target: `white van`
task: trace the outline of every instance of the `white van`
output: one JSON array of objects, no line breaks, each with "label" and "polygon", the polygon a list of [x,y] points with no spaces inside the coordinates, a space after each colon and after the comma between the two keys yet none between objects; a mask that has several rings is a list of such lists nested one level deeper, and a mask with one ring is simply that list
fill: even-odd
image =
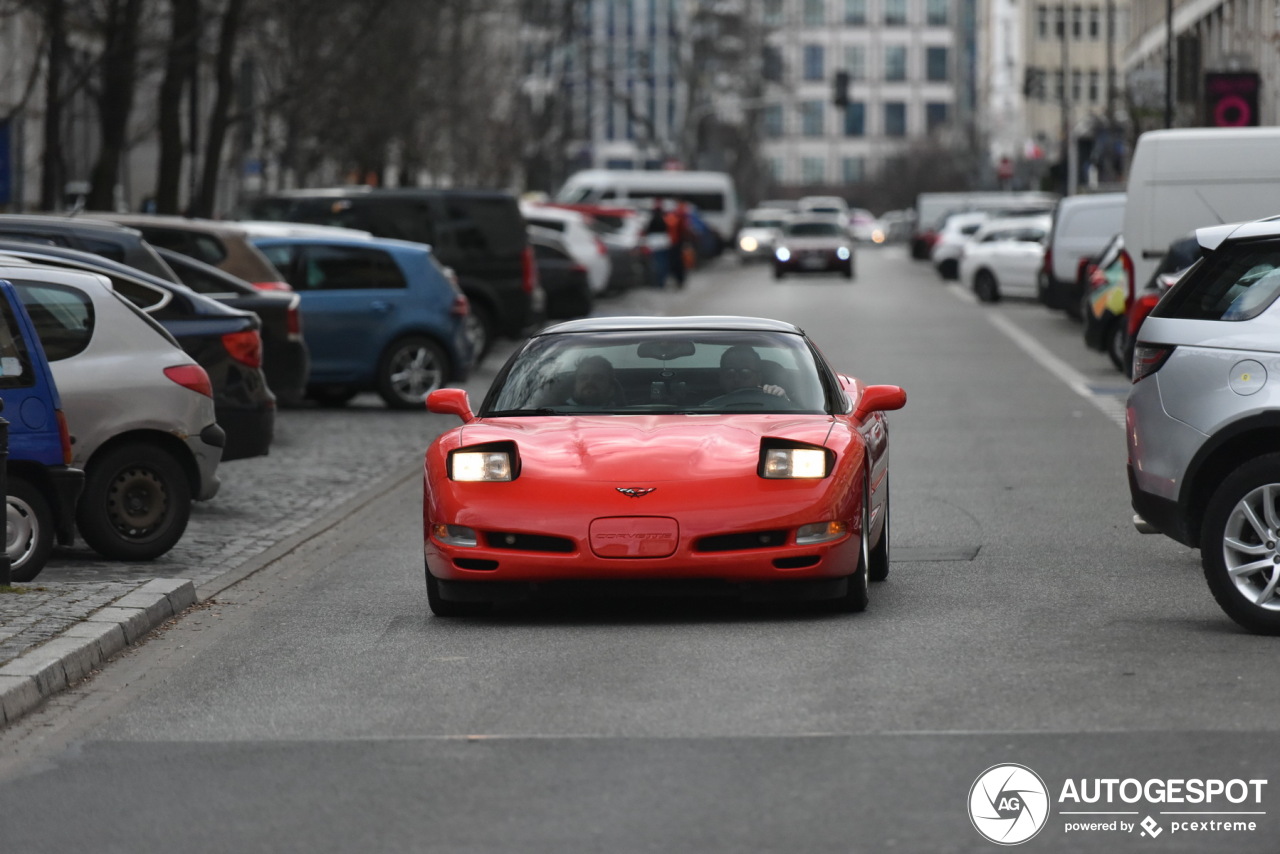
[{"label": "white van", "polygon": [[1133,278],[1130,282],[1130,297],[1147,282],[1172,241],[1200,227],[1258,219],[1280,213],[1280,127],[1206,128],[1149,131],[1140,136],[1130,165],[1123,230],[1125,250],[1132,262]]},{"label": "white van", "polygon": [[1079,281],[1080,264],[1100,252],[1123,229],[1126,193],[1100,193],[1066,197],[1059,201],[1054,211],[1053,222],[1046,249],[1044,264],[1038,284],[1038,298],[1048,307],[1066,310],[1073,317],[1079,318],[1083,284]]},{"label": "white van", "polygon": [[577,172],[569,178],[556,196],[557,202],[583,204],[604,204],[647,203],[656,198],[683,200],[695,206],[703,219],[726,245],[731,241],[736,231],[740,214],[738,197],[732,179],[726,172],[678,171],[605,170],[593,169]]}]

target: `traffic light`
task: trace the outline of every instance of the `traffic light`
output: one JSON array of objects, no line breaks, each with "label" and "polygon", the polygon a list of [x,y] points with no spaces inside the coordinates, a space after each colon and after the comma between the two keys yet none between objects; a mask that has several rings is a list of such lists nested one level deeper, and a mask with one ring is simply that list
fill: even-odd
[{"label": "traffic light", "polygon": [[841,70],[835,72],[833,83],[833,89],[832,100],[834,104],[839,107],[847,107],[850,102],[849,91],[850,76],[847,71]]}]

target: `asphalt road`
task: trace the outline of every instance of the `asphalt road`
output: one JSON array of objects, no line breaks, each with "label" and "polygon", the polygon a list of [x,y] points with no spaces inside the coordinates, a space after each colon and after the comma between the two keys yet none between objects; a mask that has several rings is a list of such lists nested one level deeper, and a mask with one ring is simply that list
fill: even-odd
[{"label": "asphalt road", "polygon": [[[801,609],[679,603],[518,608],[484,620],[439,620],[428,615],[422,581],[420,495],[412,477],[0,735],[0,838],[10,851],[635,851],[995,851],[976,825],[1017,835],[1028,820],[1042,827],[1026,851],[1275,852],[1280,807],[1273,641],[1240,633],[1207,594],[1195,552],[1132,529],[1116,403],[1125,384],[1102,355],[1083,350],[1076,325],[1031,303],[977,304],[893,247],[861,253],[855,283],[837,277],[774,283],[763,269],[722,265],[672,300],[641,293],[605,310],[759,314],[799,322],[839,370],[908,389],[908,407],[890,417],[894,567],[864,615],[832,616]],[[1088,792],[1097,779],[1136,780],[1158,795],[1167,780],[1267,780],[1237,804],[1220,793],[1211,803],[1063,800],[1068,782]],[[1025,787],[997,821],[970,821],[970,790],[989,767],[1013,762],[1035,770],[1047,788],[1048,818]],[[1254,821],[1254,831],[1193,829],[1191,822]]]}]

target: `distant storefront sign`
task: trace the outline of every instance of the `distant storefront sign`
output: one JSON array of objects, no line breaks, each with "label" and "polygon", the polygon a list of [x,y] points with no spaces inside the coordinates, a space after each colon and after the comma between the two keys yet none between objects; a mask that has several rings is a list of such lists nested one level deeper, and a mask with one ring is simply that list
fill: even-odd
[{"label": "distant storefront sign", "polygon": [[1215,73],[1205,74],[1206,125],[1213,127],[1242,127],[1259,125],[1259,99],[1260,75],[1254,72]]}]

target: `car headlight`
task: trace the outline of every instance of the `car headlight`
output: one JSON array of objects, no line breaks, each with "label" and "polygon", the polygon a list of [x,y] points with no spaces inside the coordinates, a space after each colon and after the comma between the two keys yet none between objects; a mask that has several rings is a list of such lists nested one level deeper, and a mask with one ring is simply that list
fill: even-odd
[{"label": "car headlight", "polygon": [[811,478],[824,478],[829,474],[830,452],[819,448],[767,448],[763,451],[759,473],[761,477],[772,479]]},{"label": "car headlight", "polygon": [[776,251],[775,256],[778,261],[783,262],[789,261],[791,254],[789,250],[785,247],[779,247]]},{"label": "car headlight", "polygon": [[842,246],[837,249],[836,253],[837,257],[841,260],[848,260],[850,257],[850,250],[846,247]]},{"label": "car headlight", "polygon": [[514,476],[513,453],[508,450],[483,450],[471,449],[454,451],[449,457],[449,476],[451,480],[466,482],[497,481],[511,481]]},{"label": "car headlight", "polygon": [[759,246],[758,240],[751,236],[744,236],[740,241],[740,247],[742,251],[749,252],[753,252],[757,250]]},{"label": "car headlight", "polygon": [[478,543],[477,532],[473,529],[465,526],[441,524],[434,524],[431,529],[434,538],[447,545],[462,547],[476,547]]},{"label": "car headlight", "polygon": [[805,525],[797,529],[796,545],[811,545],[839,539],[845,536],[848,531],[848,526],[846,522],[835,520]]}]

